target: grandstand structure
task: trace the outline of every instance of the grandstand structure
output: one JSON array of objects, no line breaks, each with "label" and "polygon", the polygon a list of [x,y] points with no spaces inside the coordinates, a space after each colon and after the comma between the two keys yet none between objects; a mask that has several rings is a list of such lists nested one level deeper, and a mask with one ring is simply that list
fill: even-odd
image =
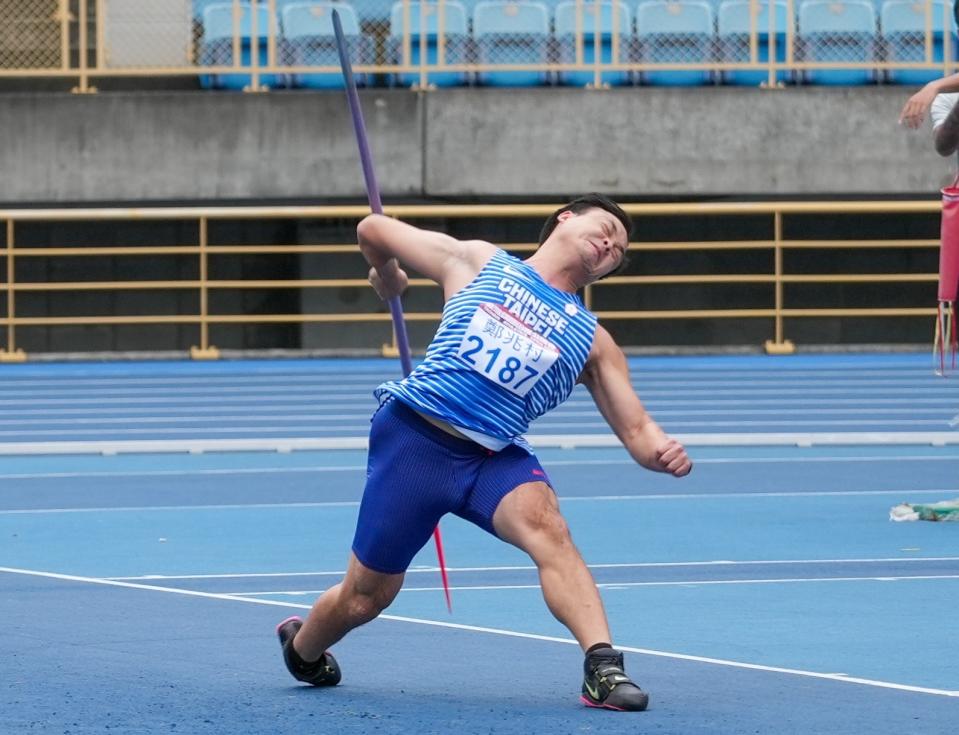
[{"label": "grandstand structure", "polygon": [[195,78],[203,88],[252,90],[338,87],[341,83],[333,47],[331,11],[340,13],[360,82],[372,86],[706,85],[711,84],[916,84],[942,75],[957,59],[952,6],[942,0],[550,0],[49,0],[4,0],[0,7],[4,30],[0,54],[0,77],[59,76],[76,79],[79,91],[89,90],[100,78],[178,76]]},{"label": "grandstand structure", "polygon": [[[631,269],[583,294],[624,346],[790,350],[795,345],[927,344],[932,338],[938,240],[938,189],[955,175],[955,160],[937,156],[926,133],[908,134],[895,124],[899,109],[918,84],[956,71],[958,45],[952,6],[942,0],[518,0],[352,0],[0,0],[0,277],[0,362],[79,352],[217,355],[219,350],[281,349],[379,353],[391,341],[389,315],[366,285],[353,227],[367,209],[333,40],[331,12],[340,12],[360,89],[386,211],[463,238],[483,237],[521,255],[534,249],[540,223],[557,204],[586,191],[603,191],[626,204],[637,221]],[[405,303],[414,350],[428,343],[442,303],[436,288],[415,277]]]}]

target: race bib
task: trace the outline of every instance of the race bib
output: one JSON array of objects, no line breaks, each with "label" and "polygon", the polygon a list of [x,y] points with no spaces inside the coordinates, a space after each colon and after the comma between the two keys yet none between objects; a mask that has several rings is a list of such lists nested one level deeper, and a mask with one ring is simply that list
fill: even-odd
[{"label": "race bib", "polygon": [[462,358],[478,373],[515,394],[525,396],[553,364],[559,356],[560,352],[558,347],[532,330],[499,304],[482,303],[475,312],[465,332],[457,353]]}]

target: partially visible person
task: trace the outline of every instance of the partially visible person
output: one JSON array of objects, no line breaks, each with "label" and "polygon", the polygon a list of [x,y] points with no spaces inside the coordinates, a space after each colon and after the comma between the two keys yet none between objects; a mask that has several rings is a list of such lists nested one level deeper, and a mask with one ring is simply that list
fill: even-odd
[{"label": "partially visible person", "polygon": [[959,150],[959,90],[959,73],[947,77],[931,81],[909,99],[900,113],[899,123],[911,129],[919,129],[928,111],[932,124],[935,150],[942,156],[950,156]]}]

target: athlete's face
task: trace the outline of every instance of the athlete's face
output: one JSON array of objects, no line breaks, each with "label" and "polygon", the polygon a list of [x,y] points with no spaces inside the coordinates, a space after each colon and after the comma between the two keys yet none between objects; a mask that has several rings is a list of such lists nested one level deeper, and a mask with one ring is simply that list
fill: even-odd
[{"label": "athlete's face", "polygon": [[628,236],[624,226],[617,217],[603,209],[592,208],[577,214],[570,211],[560,213],[558,219],[557,230],[562,233],[564,241],[570,244],[592,281],[600,278],[615,269],[622,261],[628,246]]}]

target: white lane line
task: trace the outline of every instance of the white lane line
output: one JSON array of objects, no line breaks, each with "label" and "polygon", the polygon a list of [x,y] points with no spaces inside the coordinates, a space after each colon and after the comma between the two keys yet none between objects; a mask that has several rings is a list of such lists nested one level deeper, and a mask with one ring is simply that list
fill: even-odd
[{"label": "white lane line", "polygon": [[[949,425],[949,419],[954,415],[950,409],[939,413],[939,418],[921,419],[889,419],[885,418],[865,419],[793,419],[788,416],[783,417],[781,411],[779,419],[757,420],[746,419],[726,420],[708,420],[676,421],[662,422],[672,427],[760,427],[765,426],[788,427],[877,426],[924,426],[944,428]],[[563,415],[555,415],[555,419],[544,419],[537,424],[537,428],[562,429],[608,429],[609,425],[603,421],[592,421],[566,422],[556,419],[563,419]],[[43,432],[30,431],[31,434]]]},{"label": "white lane line", "polygon": [[[656,581],[596,583],[597,587],[603,589],[618,589],[648,587],[687,587],[721,585],[751,585],[838,582],[849,582],[872,581],[890,582],[908,580],[930,580],[959,579],[959,575],[906,575],[901,576],[841,577],[792,578],[715,580]],[[285,596],[318,595],[326,590],[325,589],[291,590],[245,591],[224,593],[232,596],[247,595],[255,597],[264,596]],[[466,585],[449,587],[453,591],[540,590],[540,584],[529,584],[525,585]],[[401,592],[435,592],[445,590],[441,587],[403,587]]]},{"label": "white lane line", "polygon": [[959,488],[913,489],[904,490],[900,488],[892,490],[806,491],[773,491],[744,493],[738,492],[716,493],[669,493],[629,495],[569,496],[560,494],[559,499],[560,503],[567,502],[596,501],[638,501],[661,500],[703,500],[713,498],[721,499],[736,498],[780,498],[803,497],[833,497],[888,496],[920,494],[947,494],[959,492]]},{"label": "white lane line", "polygon": [[[105,378],[95,366],[86,374],[76,374],[64,364],[66,374],[7,376],[9,384],[34,386],[57,385],[92,385],[113,386],[119,383],[134,385],[177,384],[184,382],[233,382],[240,383],[311,381],[336,383],[346,379],[392,379],[396,377],[394,365],[374,366],[343,365],[328,364],[326,371],[315,369],[300,371],[205,372],[185,373],[171,375],[161,367],[152,373],[119,373]],[[873,378],[896,378],[922,380],[930,377],[929,369],[932,365],[904,362],[875,367],[859,364],[840,366],[779,369],[778,366],[760,367],[747,366],[725,369],[713,367],[692,368],[679,366],[668,369],[646,368],[642,358],[630,357],[630,371],[635,379],[715,378],[754,380],[764,378],[777,381],[787,378],[807,378],[820,380],[827,377],[850,378],[867,381]]]},{"label": "white lane line", "polygon": [[[59,437],[96,436],[106,433],[120,437],[150,435],[185,435],[191,437],[213,434],[232,434],[290,433],[292,421],[281,420],[274,425],[260,425],[207,427],[199,426],[166,428],[162,427],[137,428],[133,427],[33,429],[28,430],[18,429],[0,430],[0,436],[19,437]],[[766,426],[783,427],[899,427],[912,426],[916,427],[947,428],[950,424],[946,413],[941,418],[922,420],[892,419],[881,418],[877,419],[757,420],[703,421],[677,421],[665,422],[670,428],[693,427],[746,427],[753,428]],[[311,434],[336,433],[348,432],[359,436],[370,429],[365,415],[356,414],[356,423],[345,425],[341,422],[332,426],[328,423],[318,423],[306,424],[295,427],[295,431]],[[544,420],[537,425],[538,430],[585,429],[597,429],[608,430],[608,425],[603,421],[583,422],[568,422],[556,420]],[[351,418],[345,415],[339,418],[345,420]],[[126,439],[115,439],[118,443]],[[955,437],[959,441],[959,431]]]},{"label": "white lane line", "polygon": [[[725,493],[672,493],[633,495],[584,496],[560,496],[560,502],[592,502],[701,500],[740,498],[793,498],[822,497],[893,496],[943,495],[959,492],[959,488],[858,491],[797,491]],[[279,509],[298,508],[359,507],[359,501],[317,501],[313,502],[206,504],[189,505],[68,507],[29,509],[0,509],[0,516],[11,515],[33,515],[79,513],[136,513],[151,512],[205,510]]]},{"label": "white lane line", "polygon": [[[212,439],[158,439],[25,442],[0,442],[0,455],[158,453],[250,451],[286,452],[300,450],[367,449],[367,435],[316,438],[295,437]],[[942,446],[959,443],[959,431],[931,431],[903,432],[873,431],[869,432],[847,432],[675,433],[675,437],[688,447],[699,446],[792,446],[803,447],[820,446],[925,445]],[[616,436],[610,433],[582,434],[546,434],[532,433],[527,438],[535,448],[552,448],[623,447]]]},{"label": "white lane line", "polygon": [[[43,418],[24,418],[0,419],[0,426],[22,427],[31,426],[77,426],[90,425],[103,426],[126,425],[223,423],[229,421],[243,420],[247,424],[268,421],[283,422],[287,425],[305,422],[350,421],[361,422],[370,418],[371,411],[366,409],[349,413],[326,413],[300,409],[290,412],[249,415],[241,411],[230,413],[216,412],[162,416],[149,415],[120,417],[112,416],[61,416],[59,411],[46,413]],[[886,420],[888,415],[901,414],[915,417],[928,416],[929,420],[918,423],[948,424],[954,409],[940,407],[924,409],[910,408],[788,408],[754,409],[749,407],[741,409],[704,409],[675,410],[667,409],[656,411],[657,418],[718,415],[723,417],[769,415],[778,417],[777,421],[732,420],[720,423],[724,425],[777,424],[793,424],[802,423],[791,418],[782,419],[785,412],[790,417],[798,415],[862,415],[876,417],[870,420],[825,420],[807,421],[806,424],[865,423],[889,424],[898,422]],[[589,410],[571,410],[559,409],[549,418],[543,420],[541,425],[556,425],[554,420],[574,417],[595,418],[600,416],[595,406]],[[596,422],[584,425],[606,427],[606,423]],[[696,425],[710,425],[698,419]]]},{"label": "white lane line", "polygon": [[[329,374],[291,374],[234,376],[208,376],[133,378],[118,376],[114,379],[86,379],[52,378],[48,380],[26,379],[7,379],[0,395],[25,389],[35,393],[64,392],[80,390],[95,395],[110,395],[148,388],[167,391],[180,389],[246,392],[296,384],[300,390],[308,388],[327,389],[332,385],[358,387],[394,379],[398,376],[390,371],[361,373],[351,371]],[[787,376],[780,374],[769,375],[715,374],[707,371],[691,373],[676,372],[654,373],[635,369],[630,372],[632,382],[661,387],[687,387],[692,383],[717,387],[741,386],[746,380],[752,384],[819,387],[823,385],[874,386],[880,387],[895,386],[931,385],[938,379],[930,371],[890,372],[865,376],[836,373],[828,375],[822,373],[797,372]]]},{"label": "white lane line", "polygon": [[64,479],[97,478],[169,477],[231,475],[281,474],[366,471],[365,465],[332,465],[326,466],[279,467],[253,468],[214,468],[190,470],[163,470],[111,471],[28,473],[16,473],[0,474],[0,480],[47,479]]},{"label": "white lane line", "polygon": [[[125,403],[138,405],[121,405],[105,407],[103,401],[91,399],[84,402],[93,405],[83,408],[65,408],[62,401],[37,401],[31,398],[21,401],[22,406],[17,408],[18,414],[23,416],[125,414],[148,412],[152,415],[165,413],[180,414],[194,412],[199,399],[176,405],[176,401],[145,397]],[[364,394],[357,400],[324,400],[313,406],[304,406],[302,400],[267,400],[264,405],[256,405],[252,400],[232,403],[221,399],[211,399],[206,403],[214,403],[219,411],[231,411],[240,416],[249,413],[280,412],[303,413],[316,410],[349,410],[361,405],[369,405],[368,415],[374,410],[375,404],[370,395]],[[918,405],[929,404],[934,411],[942,408],[943,398],[889,398],[867,397],[857,399],[832,398],[829,402],[830,406],[857,406],[856,410],[881,410],[876,407],[902,405],[906,408],[892,408],[889,412],[910,412]],[[774,399],[716,399],[709,402],[715,413],[746,412],[755,406],[775,406],[771,411],[787,410],[792,413],[821,409],[807,409],[807,400],[803,396],[794,401]],[[689,401],[676,397],[659,402],[646,400],[647,407],[657,415],[689,405],[688,413],[699,414],[704,412],[701,399]],[[595,413],[595,404],[589,399],[582,400],[575,396],[557,408],[557,414],[569,415],[569,409],[592,408],[587,413]],[[50,408],[36,408],[49,403]]]},{"label": "white lane line", "polygon": [[[703,500],[741,498],[785,498],[828,497],[944,495],[959,492],[959,488],[929,489],[858,491],[795,491],[740,493],[673,493],[634,495],[585,496],[560,496],[560,502],[591,502]],[[0,516],[11,515],[32,515],[82,513],[132,513],[173,511],[267,509],[349,507],[359,507],[359,501],[307,501],[282,503],[251,503],[145,506],[122,506],[70,507],[27,509],[0,509]]]},{"label": "white lane line", "polygon": [[[0,405],[27,408],[39,405],[107,405],[113,402],[129,405],[134,404],[181,402],[222,404],[231,396],[243,396],[243,402],[275,402],[279,396],[292,394],[321,403],[328,394],[327,387],[311,393],[300,386],[282,386],[244,391],[227,391],[205,390],[194,392],[183,390],[170,391],[169,396],[155,393],[150,397],[141,397],[142,390],[94,397],[75,397],[76,393],[48,394],[41,396],[5,397],[0,391]],[[783,398],[795,397],[807,401],[811,398],[822,400],[853,395],[874,396],[878,391],[870,388],[844,387],[787,388],[743,387],[736,389],[722,389],[685,385],[675,390],[660,390],[642,384],[634,386],[644,400],[698,397],[715,398],[741,396],[748,401],[759,395]],[[959,394],[959,389],[940,384],[914,387],[907,388],[910,395],[923,394],[946,402],[954,392]],[[357,401],[369,402],[373,384],[368,389],[351,392],[338,384],[337,398],[355,397]],[[10,396],[21,395],[17,393],[6,393]],[[888,393],[890,389],[883,389],[882,393]]]},{"label": "white lane line", "polygon": [[[361,422],[370,418],[371,411],[365,410],[349,413],[274,413],[267,415],[245,416],[241,414],[203,413],[203,415],[155,416],[115,417],[102,417],[86,418],[78,417],[62,418],[51,415],[45,418],[31,419],[0,419],[0,426],[62,426],[95,425],[100,426],[150,424],[194,424],[243,420],[245,423],[254,425],[258,422],[269,421],[283,422],[288,425],[304,422],[343,421]],[[597,412],[587,412],[583,415],[593,415]],[[26,432],[21,430],[20,433],[39,433],[34,431]],[[876,410],[875,414],[887,413]],[[938,416],[940,412],[929,411]]]},{"label": "white lane line", "polygon": [[[720,560],[673,562],[640,562],[589,564],[589,569],[669,568],[708,567],[729,566],[794,565],[825,564],[852,564],[959,561],[959,557],[912,557],[840,559],[750,560]],[[124,580],[184,580],[217,579],[266,578],[322,576],[344,576],[345,570],[329,571],[201,574],[195,575],[148,575],[104,577],[105,579]],[[507,565],[503,566],[469,567],[451,567],[446,570],[452,573],[518,571],[532,571],[538,569],[533,565]],[[439,567],[425,566],[416,566],[407,570],[407,574],[428,573],[432,574],[440,571]]]},{"label": "white lane line", "polygon": [[[315,465],[245,468],[212,468],[189,470],[134,470],[27,473],[0,473],[0,479],[61,479],[125,477],[230,475],[285,474],[295,473],[365,471],[366,465]],[[696,465],[722,464],[803,463],[852,462],[894,462],[899,463],[909,461],[959,461],[959,455],[909,455],[806,457],[798,456],[792,457],[765,457],[695,458]],[[571,466],[636,465],[634,459],[543,460],[545,468]]]},{"label": "white lane line", "polygon": [[[75,428],[65,429],[0,430],[0,436],[51,436],[55,437],[66,436],[95,436],[107,433],[119,436],[142,435],[158,435],[185,434],[189,436],[212,434],[258,434],[263,432],[288,433],[292,430],[286,421],[273,425],[257,425],[241,426],[166,428],[159,427],[143,428],[111,428],[107,431],[102,428],[79,429]],[[296,427],[295,431],[310,433],[339,433],[348,432],[357,435],[369,432],[369,421],[365,420],[355,424],[346,425],[310,424]],[[920,422],[925,423],[946,425],[946,419],[940,422]],[[896,423],[883,420],[883,424]],[[115,441],[124,441],[122,438]]]},{"label": "white lane line", "polygon": [[359,501],[329,501],[325,502],[258,503],[244,504],[212,504],[190,505],[146,506],[53,508],[0,510],[0,516],[11,515],[37,515],[60,514],[104,513],[132,513],[172,511],[179,512],[194,510],[206,511],[211,510],[279,509],[288,508],[323,508],[356,507],[360,505]]},{"label": "white lane line", "polygon": [[[925,694],[959,698],[959,691],[922,687],[870,679],[849,677],[843,674],[826,673],[778,667],[632,647],[618,646],[620,650],[638,654],[768,672],[801,676]],[[204,592],[136,583],[7,567],[0,567],[0,572],[82,583],[102,585],[221,600],[308,610],[310,605],[263,599]],[[560,643],[570,645],[579,645],[575,640],[500,629],[384,614],[379,617],[384,620],[473,632]]]}]

